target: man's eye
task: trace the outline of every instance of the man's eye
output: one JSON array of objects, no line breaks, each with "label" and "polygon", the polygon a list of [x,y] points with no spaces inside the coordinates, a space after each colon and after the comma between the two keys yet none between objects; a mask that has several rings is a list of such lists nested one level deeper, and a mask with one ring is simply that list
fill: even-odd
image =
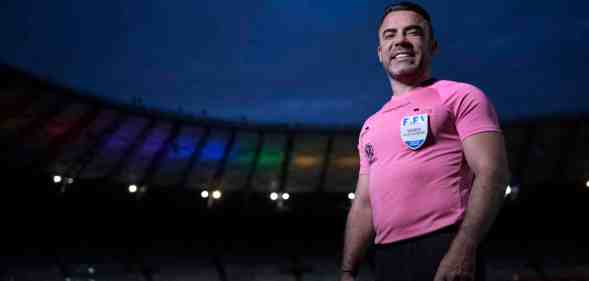
[{"label": "man's eye", "polygon": [[416,36],[420,36],[422,33],[418,30],[411,30],[406,33],[409,35]]}]

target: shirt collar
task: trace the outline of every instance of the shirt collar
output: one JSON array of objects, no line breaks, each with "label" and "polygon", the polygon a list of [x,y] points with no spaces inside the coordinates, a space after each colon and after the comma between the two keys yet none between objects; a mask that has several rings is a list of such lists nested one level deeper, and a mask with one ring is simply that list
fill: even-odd
[{"label": "shirt collar", "polygon": [[410,91],[401,96],[392,95],[389,101],[382,106],[381,111],[385,112],[398,109],[411,104],[413,97],[421,93],[426,93],[432,91],[431,87],[438,79],[432,78],[423,82],[421,86]]}]

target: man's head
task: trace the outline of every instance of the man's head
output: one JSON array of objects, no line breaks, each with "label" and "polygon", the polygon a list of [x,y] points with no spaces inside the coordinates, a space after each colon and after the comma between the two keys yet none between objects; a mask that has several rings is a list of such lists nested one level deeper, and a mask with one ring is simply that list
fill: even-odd
[{"label": "man's head", "polygon": [[379,41],[378,52],[379,60],[390,77],[399,80],[414,81],[425,77],[429,74],[431,66],[431,60],[433,55],[437,49],[437,43],[434,38],[431,22],[431,18],[427,11],[420,6],[410,2],[400,2],[388,6],[385,10],[380,22],[378,33]]}]

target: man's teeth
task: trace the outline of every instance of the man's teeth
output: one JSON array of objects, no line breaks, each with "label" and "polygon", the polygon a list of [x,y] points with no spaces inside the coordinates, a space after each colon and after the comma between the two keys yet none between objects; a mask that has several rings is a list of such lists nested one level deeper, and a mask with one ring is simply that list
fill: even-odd
[{"label": "man's teeth", "polygon": [[410,57],[410,55],[408,54],[399,54],[395,56],[395,58],[399,58]]}]

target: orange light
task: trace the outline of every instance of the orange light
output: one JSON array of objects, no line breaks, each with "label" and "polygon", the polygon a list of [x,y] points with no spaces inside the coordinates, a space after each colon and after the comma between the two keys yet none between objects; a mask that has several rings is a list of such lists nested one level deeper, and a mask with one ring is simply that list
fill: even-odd
[{"label": "orange light", "polygon": [[307,168],[312,167],[318,165],[320,161],[319,157],[313,156],[306,156],[300,155],[302,156],[297,156],[295,159],[295,165],[300,167],[303,168]]}]

